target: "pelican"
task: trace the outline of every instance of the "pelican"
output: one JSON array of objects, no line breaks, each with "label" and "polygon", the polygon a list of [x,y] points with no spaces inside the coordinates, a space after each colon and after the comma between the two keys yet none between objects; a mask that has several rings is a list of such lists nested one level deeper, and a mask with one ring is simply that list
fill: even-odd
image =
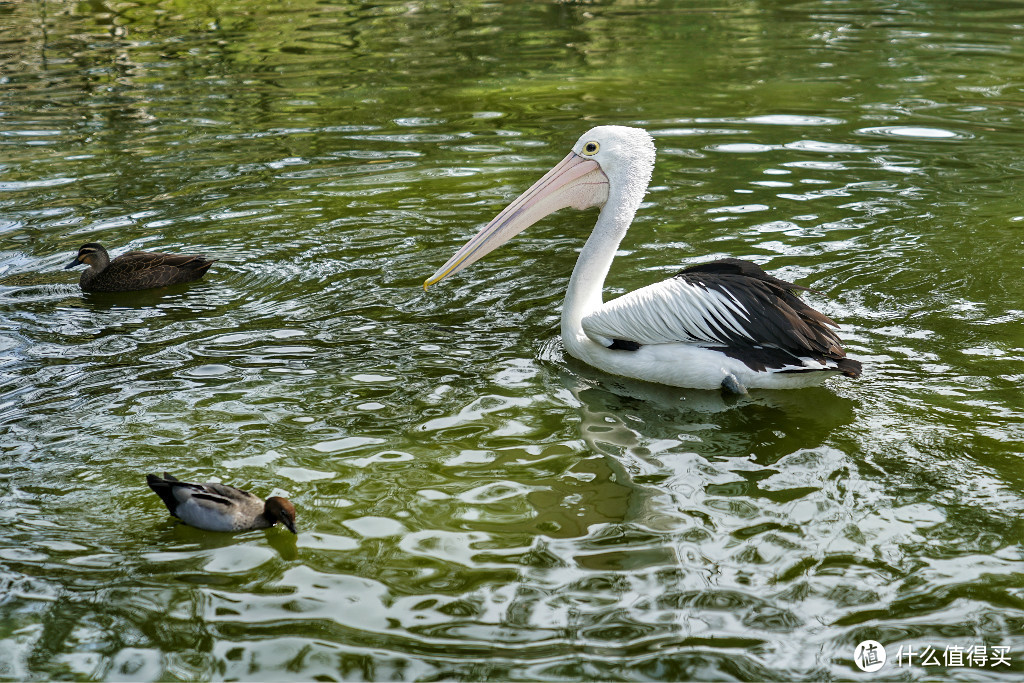
[{"label": "pelican", "polygon": [[669,278],[604,303],[602,289],[616,252],[641,203],[651,178],[655,159],[654,139],[643,129],[620,126],[599,126],[585,133],[562,161],[510,204],[424,282],[424,289],[466,268],[542,218],[562,208],[601,208],[596,225],[581,251],[570,278],[561,316],[561,336],[565,350],[572,356],[607,373],[678,387],[722,390],[743,395],[750,388],[780,389],[813,386],[836,374],[859,377],[862,364],[846,357],[832,320],[804,303],[793,292],[808,289],[773,277],[751,262],[729,258],[687,268]]}]

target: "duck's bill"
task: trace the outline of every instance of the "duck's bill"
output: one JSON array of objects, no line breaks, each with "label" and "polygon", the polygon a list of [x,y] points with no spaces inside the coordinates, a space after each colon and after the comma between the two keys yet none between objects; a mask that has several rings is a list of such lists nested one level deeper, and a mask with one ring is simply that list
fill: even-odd
[{"label": "duck's bill", "polygon": [[608,194],[608,179],[596,161],[570,152],[563,160],[509,205],[468,242],[424,283],[424,289],[465,268],[544,217],[562,208],[569,207],[584,209],[605,204]]},{"label": "duck's bill", "polygon": [[81,265],[82,265],[83,262],[76,256],[69,264],[64,267],[64,269],[69,269],[76,266]]}]

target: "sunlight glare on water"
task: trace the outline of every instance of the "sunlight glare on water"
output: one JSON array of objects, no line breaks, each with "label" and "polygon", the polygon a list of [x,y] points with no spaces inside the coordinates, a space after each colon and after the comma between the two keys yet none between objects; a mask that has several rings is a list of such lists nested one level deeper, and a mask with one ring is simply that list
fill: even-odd
[{"label": "sunlight glare on water", "polygon": [[[223,2],[42,2],[0,5],[0,679],[210,680],[819,680],[871,675],[873,680],[1018,680],[1024,670],[1024,407],[1024,287],[1020,197],[1022,9],[1010,3],[748,2],[465,3]],[[597,214],[565,210],[425,294],[420,284],[490,218],[558,161],[587,128],[608,123],[641,126],[654,135],[659,155],[650,190],[608,278],[607,299],[719,256],[751,259],[775,275],[810,288],[804,298],[840,323],[849,354],[865,363],[864,377],[799,391],[757,391],[739,398],[613,379],[566,357],[557,337],[567,277]],[[295,502],[298,529],[212,535],[175,523],[145,484],[146,473],[167,471],[186,480],[217,480]],[[202,253],[218,261],[200,283],[127,294],[84,294],[66,263],[90,240],[110,248]],[[1009,661],[957,666],[941,660],[948,647],[1006,648]],[[890,659],[878,673],[860,674],[853,651],[865,639],[883,643]],[[940,664],[899,661],[898,648],[936,648]]]}]

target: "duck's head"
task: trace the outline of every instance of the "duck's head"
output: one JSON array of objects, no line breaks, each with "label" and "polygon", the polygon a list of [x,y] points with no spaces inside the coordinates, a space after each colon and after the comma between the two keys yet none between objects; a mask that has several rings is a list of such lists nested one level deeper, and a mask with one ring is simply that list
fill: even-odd
[{"label": "duck's head", "polygon": [[276,496],[267,499],[265,505],[263,515],[272,525],[280,522],[290,531],[294,534],[297,534],[295,523],[295,509],[292,503],[286,498]]},{"label": "duck's head", "polygon": [[92,266],[97,266],[103,261],[109,261],[109,257],[104,247],[98,243],[86,243],[80,247],[77,255],[65,268],[66,270],[79,265],[86,264]]}]

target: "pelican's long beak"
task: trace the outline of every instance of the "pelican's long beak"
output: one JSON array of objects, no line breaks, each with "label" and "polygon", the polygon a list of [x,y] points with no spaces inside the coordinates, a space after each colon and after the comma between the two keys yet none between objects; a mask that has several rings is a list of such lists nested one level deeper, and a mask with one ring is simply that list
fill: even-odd
[{"label": "pelican's long beak", "polygon": [[595,160],[570,152],[561,162],[509,205],[468,242],[424,283],[424,289],[463,269],[498,247],[542,218],[562,208],[571,207],[581,210],[595,206],[601,206],[608,200],[609,180]]}]

